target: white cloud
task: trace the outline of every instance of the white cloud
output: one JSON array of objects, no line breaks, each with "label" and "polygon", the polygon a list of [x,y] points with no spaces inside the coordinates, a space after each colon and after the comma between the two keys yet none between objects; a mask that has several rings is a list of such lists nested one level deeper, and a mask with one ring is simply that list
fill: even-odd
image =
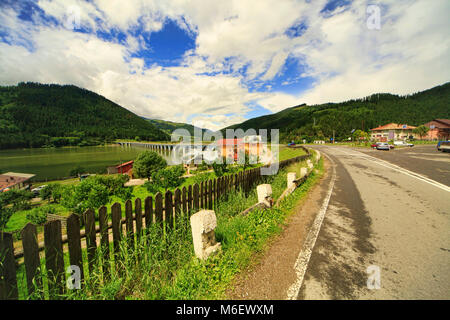
[{"label": "white cloud", "polygon": [[[97,38],[94,33],[76,33],[63,26],[51,27],[35,16],[35,24],[17,19],[17,12],[6,8],[0,11],[0,30],[6,31],[5,42],[0,42],[0,84],[14,84],[20,81],[35,81],[49,83],[74,84],[99,93],[140,115],[174,121],[201,120],[208,128],[215,129],[245,120],[244,115],[251,109],[246,105],[255,101],[272,112],[303,103],[315,103],[346,100],[377,92],[410,93],[449,81],[450,71],[449,2],[445,0],[424,1],[404,0],[385,0],[382,4],[381,30],[368,30],[366,23],[366,7],[369,1],[355,1],[344,9],[338,8],[326,17],[320,12],[327,1],[278,1],[274,0],[206,2],[202,0],[144,1],[97,0],[90,2],[78,0],[39,0],[38,5],[49,15],[53,16],[63,23],[68,15],[68,7],[77,6],[81,9],[80,22],[82,27],[96,31],[120,30],[126,34],[125,42],[107,41]],[[166,18],[174,19],[183,28],[196,36],[196,47],[185,54],[181,66],[161,68],[158,64],[146,69],[143,59],[131,58],[132,53],[149,45],[142,36],[130,32],[140,24],[148,34],[161,29]],[[302,76],[309,76],[315,79],[311,89],[297,94],[273,92],[273,86],[265,83],[281,73],[287,57],[296,58],[306,71]],[[287,29],[303,22],[308,26],[301,37],[290,38],[285,33]],[[254,81],[270,92],[252,93],[243,83]],[[247,66],[245,76],[236,71]],[[282,82],[288,84],[294,75]],[[217,75],[205,75],[214,71]]]}]

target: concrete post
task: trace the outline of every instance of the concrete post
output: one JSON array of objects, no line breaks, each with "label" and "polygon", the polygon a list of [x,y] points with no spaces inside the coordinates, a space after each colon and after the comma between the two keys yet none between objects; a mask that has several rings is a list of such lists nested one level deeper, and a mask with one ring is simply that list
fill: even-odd
[{"label": "concrete post", "polygon": [[294,181],[296,180],[296,173],[294,172],[289,172],[287,175],[287,187],[289,188],[293,186],[294,185],[295,185]]},{"label": "concrete post", "polygon": [[313,165],[310,159],[308,159],[307,162],[308,167],[311,169],[313,168]]},{"label": "concrete post", "polygon": [[268,207],[272,207],[273,202],[272,195],[272,189],[270,184],[263,184],[257,186],[258,203],[263,203]]},{"label": "concrete post", "polygon": [[201,210],[190,217],[193,240],[195,255],[200,259],[205,260],[212,254],[216,252],[221,249],[221,244],[216,242],[215,235],[215,230],[217,223],[215,212],[212,210]]},{"label": "concrete post", "polygon": [[320,162],[319,161],[321,157],[321,154],[317,149],[316,152],[315,158],[316,162]]},{"label": "concrete post", "polygon": [[301,178],[304,178],[302,177],[306,176],[307,172],[307,168],[306,167],[302,167],[300,171]]}]

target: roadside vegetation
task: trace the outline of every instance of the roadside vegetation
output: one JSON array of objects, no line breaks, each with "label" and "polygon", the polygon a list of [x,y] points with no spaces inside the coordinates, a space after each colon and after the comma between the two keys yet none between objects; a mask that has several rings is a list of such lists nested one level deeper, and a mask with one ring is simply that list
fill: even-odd
[{"label": "roadside vegetation", "polygon": [[[323,164],[321,160],[317,167],[317,173],[313,172],[306,181],[281,203],[280,207],[267,210],[256,210],[244,216],[238,214],[258,201],[255,188],[247,194],[241,191],[236,191],[222,198],[216,209],[217,223],[216,238],[222,245],[222,250],[204,262],[194,257],[189,215],[183,215],[177,220],[173,229],[160,227],[154,223],[138,241],[136,238],[137,250],[130,251],[126,240],[122,241],[119,259],[110,262],[114,265],[110,277],[104,277],[101,272],[95,272],[86,279],[86,284],[82,290],[70,290],[58,298],[65,299],[223,299],[235,276],[249,265],[254,262],[257,255],[263,253],[269,240],[280,233],[296,205],[319,180],[323,173]],[[272,176],[268,176],[260,183],[268,183],[272,185],[274,200],[278,198],[286,187],[286,172],[299,171],[302,164],[296,163]],[[28,298],[38,298],[38,294]],[[102,255],[99,250],[99,263]],[[97,265],[93,270],[99,270]]]}]

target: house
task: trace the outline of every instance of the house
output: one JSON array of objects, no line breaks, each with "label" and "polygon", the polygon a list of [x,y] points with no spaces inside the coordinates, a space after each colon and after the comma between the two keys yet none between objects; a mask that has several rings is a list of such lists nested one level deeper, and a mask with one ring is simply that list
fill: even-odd
[{"label": "house", "polygon": [[448,119],[435,119],[423,125],[430,129],[427,134],[427,135],[423,137],[424,139],[429,140],[450,140],[450,120]]},{"label": "house", "polygon": [[233,139],[221,139],[216,142],[217,146],[218,146],[222,156],[234,159],[234,161],[238,161],[239,152],[245,151],[252,155],[257,155],[259,156],[262,151],[262,139],[258,136],[249,136],[242,139],[235,138]]},{"label": "house", "polygon": [[132,177],[132,170],[134,161],[132,160],[118,165],[117,167],[116,165],[117,173],[123,174],[126,174],[130,176],[131,179]]},{"label": "house", "polygon": [[221,139],[216,141],[217,146],[218,146],[222,156],[223,157],[234,159],[234,161],[237,161],[239,152],[241,150],[243,150],[244,146],[243,140],[241,139],[236,138],[232,139]]},{"label": "house", "polygon": [[8,173],[0,174],[0,192],[9,191],[7,190],[14,189],[21,189],[27,186],[30,183],[25,183],[36,175],[32,174],[20,173],[10,172],[6,172]]},{"label": "house", "polygon": [[389,140],[404,140],[408,139],[419,138],[412,132],[416,127],[405,124],[391,123],[371,129],[371,139],[377,141],[385,142]]}]

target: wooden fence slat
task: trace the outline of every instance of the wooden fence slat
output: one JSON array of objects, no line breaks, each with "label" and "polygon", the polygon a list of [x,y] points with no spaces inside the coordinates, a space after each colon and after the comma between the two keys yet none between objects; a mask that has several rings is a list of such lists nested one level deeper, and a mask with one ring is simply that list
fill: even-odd
[{"label": "wooden fence slat", "polygon": [[132,204],[131,200],[127,200],[125,203],[125,217],[126,233],[128,241],[127,241],[130,248],[134,247],[134,234],[133,217]]},{"label": "wooden fence slat", "polygon": [[33,278],[35,281],[35,283],[39,290],[42,290],[42,282],[40,276],[40,266],[39,247],[37,239],[37,229],[35,225],[29,223],[22,229],[21,233],[24,255],[24,261],[26,272],[27,285],[28,291],[28,295],[33,294],[35,290],[35,286],[33,283]]},{"label": "wooden fence slat", "polygon": [[193,192],[192,188],[193,189],[192,185],[189,185],[188,190],[188,211],[191,212],[192,212],[193,206]]},{"label": "wooden fence slat", "polygon": [[204,188],[204,182],[203,180],[200,184],[200,186],[199,201],[200,201],[199,208],[204,208],[204,191],[205,193]]},{"label": "wooden fence slat", "polygon": [[122,218],[121,206],[120,203],[114,203],[112,207],[111,208],[112,224],[113,236],[113,240],[114,252],[116,256],[120,251],[120,243],[122,236],[121,218]]},{"label": "wooden fence slat", "polygon": [[212,181],[211,178],[208,182],[208,208],[210,211],[213,207],[212,198],[213,189],[212,191]]},{"label": "wooden fence slat", "polygon": [[162,223],[163,221],[163,202],[162,195],[159,191],[155,196],[155,219],[156,223]]},{"label": "wooden fence slat", "polygon": [[196,213],[199,209],[200,204],[199,199],[199,185],[196,183],[193,188],[193,208]]},{"label": "wooden fence slat", "polygon": [[165,212],[164,218],[166,223],[169,227],[173,227],[173,218],[174,220],[173,213],[173,196],[171,191],[169,189],[165,194],[165,198],[164,207],[165,207],[164,214]]},{"label": "wooden fence slat", "polygon": [[86,232],[86,244],[88,260],[88,264],[90,276],[92,276],[94,264],[95,264],[96,252],[97,245],[96,242],[95,213],[93,209],[88,209],[85,213],[85,218],[86,224],[85,228]]},{"label": "wooden fence slat", "polygon": [[218,205],[217,198],[217,179],[216,177],[213,181],[213,190],[214,204],[214,208],[217,208],[217,203]]},{"label": "wooden fence slat", "polygon": [[181,214],[182,210],[181,206],[182,202],[181,198],[182,194],[180,189],[178,188],[176,188],[174,194],[174,202],[175,214],[175,218],[179,217]]},{"label": "wooden fence slat", "polygon": [[107,208],[103,205],[99,210],[99,217],[100,237],[100,241],[102,250],[103,266],[103,274],[104,278],[109,278],[109,259],[110,255],[109,240],[108,223]]},{"label": "wooden fence slat", "polygon": [[68,242],[69,254],[69,259],[70,265],[78,266],[80,269],[80,276],[81,284],[84,279],[84,275],[82,255],[81,245],[80,224],[80,217],[76,214],[71,214],[68,218],[66,228]]},{"label": "wooden fence slat", "polygon": [[15,263],[13,241],[13,237],[11,233],[4,233],[0,232],[0,300],[18,300],[18,291],[16,273],[16,268]]},{"label": "wooden fence slat", "polygon": [[147,228],[151,227],[150,226],[153,222],[153,200],[151,196],[147,196],[145,200],[145,209],[144,207],[145,213],[145,227]]},{"label": "wooden fence slat", "polygon": [[187,197],[187,191],[186,187],[183,187],[182,192],[182,210],[184,214],[187,214],[188,207],[187,200],[188,202]]},{"label": "wooden fence slat", "polygon": [[44,227],[45,258],[46,262],[47,275],[49,290],[49,294],[50,298],[56,298],[56,293],[63,293],[65,284],[64,282],[65,276],[62,242],[61,225],[61,220],[55,220],[46,223]]},{"label": "wooden fence slat", "polygon": [[137,239],[141,239],[143,221],[142,220],[142,205],[141,200],[142,199],[138,198],[136,199],[135,200],[135,207],[136,229],[136,233]]}]

